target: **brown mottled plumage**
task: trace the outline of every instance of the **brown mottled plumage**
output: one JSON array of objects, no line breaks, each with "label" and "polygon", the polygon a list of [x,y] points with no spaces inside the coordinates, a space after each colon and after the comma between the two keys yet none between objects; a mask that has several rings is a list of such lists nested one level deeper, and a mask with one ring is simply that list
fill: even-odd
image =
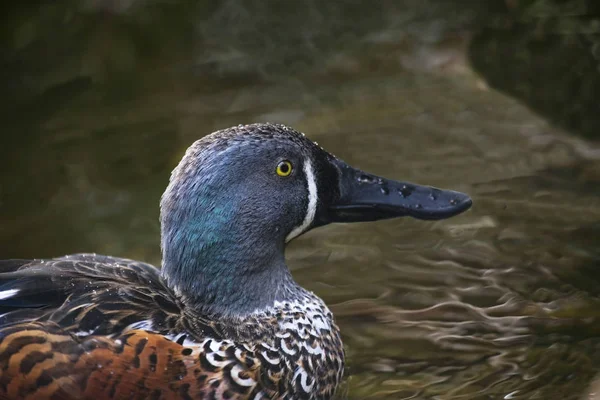
[{"label": "brown mottled plumage", "polygon": [[407,215],[423,219],[444,219],[470,208],[471,200],[464,194],[379,178],[348,166],[297,132],[282,125],[254,124],[218,131],[193,144],[171,176],[170,183],[161,200],[161,225],[162,269],[134,260],[82,253],[49,260],[0,260],[0,399],[149,399],[330,400],[344,373],[344,351],[337,326],[323,301],[295,283],[285,263],[284,250],[287,242],[313,228],[333,222],[370,221]]},{"label": "brown mottled plumage", "polygon": [[[58,307],[39,310],[28,318],[23,310],[0,316],[0,391],[0,398],[51,399],[213,399],[305,398],[291,395],[302,388],[304,376],[299,375],[294,379],[295,366],[300,363],[308,374],[319,374],[318,390],[312,398],[327,399],[332,395],[342,376],[343,354],[338,330],[328,309],[317,297],[307,291],[294,303],[283,303],[257,314],[216,321],[200,317],[177,300],[173,292],[162,283],[158,270],[150,265],[130,260],[89,254],[80,254],[58,259],[28,262],[13,272],[0,274],[21,280],[18,300],[23,303],[56,300]],[[57,297],[54,288],[71,288],[63,301]],[[304,386],[312,385],[312,377]],[[44,300],[46,292],[52,297]],[[322,354],[310,354],[320,350]]]}]

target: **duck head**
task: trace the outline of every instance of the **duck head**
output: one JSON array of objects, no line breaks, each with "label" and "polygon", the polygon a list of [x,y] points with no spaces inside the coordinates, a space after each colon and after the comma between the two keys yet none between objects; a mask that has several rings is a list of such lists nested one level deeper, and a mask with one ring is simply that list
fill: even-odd
[{"label": "duck head", "polygon": [[471,200],[466,194],[382,178],[351,167],[324,150],[300,133],[283,125],[267,124],[252,124],[218,131],[195,142],[172,173],[170,182],[161,200],[161,224],[163,260],[162,274],[169,285],[190,304],[212,313],[245,314],[268,307],[278,300],[285,300],[298,289],[285,265],[284,252],[286,243],[313,228],[334,222],[372,221],[405,216],[429,220],[449,218],[466,210],[471,206]]}]

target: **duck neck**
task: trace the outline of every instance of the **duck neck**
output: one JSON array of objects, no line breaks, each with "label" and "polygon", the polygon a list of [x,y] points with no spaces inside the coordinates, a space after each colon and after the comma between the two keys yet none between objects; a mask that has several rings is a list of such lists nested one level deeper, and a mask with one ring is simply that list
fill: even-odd
[{"label": "duck neck", "polygon": [[[255,232],[249,227],[237,222],[235,226],[230,223],[235,216],[223,211],[203,214],[192,220],[185,222],[163,218],[162,245],[163,254],[162,275],[166,282],[182,299],[186,304],[203,313],[216,314],[227,316],[241,316],[259,312],[273,306],[276,301],[290,301],[299,296],[303,291],[293,279],[285,263],[284,252],[284,240],[269,236],[267,232]],[[222,221],[214,221],[217,215]]]}]

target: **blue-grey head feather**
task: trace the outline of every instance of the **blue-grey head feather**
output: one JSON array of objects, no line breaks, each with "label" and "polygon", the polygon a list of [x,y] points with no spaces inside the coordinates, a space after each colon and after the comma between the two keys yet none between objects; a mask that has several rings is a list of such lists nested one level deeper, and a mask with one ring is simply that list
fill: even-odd
[{"label": "blue-grey head feather", "polygon": [[[170,285],[196,307],[203,307],[209,312],[232,313],[247,313],[273,303],[277,299],[290,295],[297,288],[285,264],[284,253],[286,235],[302,222],[307,212],[308,197],[306,176],[302,172],[302,163],[320,153],[327,154],[299,133],[281,125],[256,124],[227,129],[200,139],[191,146],[172,174],[170,183],[162,198],[161,209],[163,275]],[[276,164],[284,159],[292,161],[296,174],[288,180],[275,175]]]}]

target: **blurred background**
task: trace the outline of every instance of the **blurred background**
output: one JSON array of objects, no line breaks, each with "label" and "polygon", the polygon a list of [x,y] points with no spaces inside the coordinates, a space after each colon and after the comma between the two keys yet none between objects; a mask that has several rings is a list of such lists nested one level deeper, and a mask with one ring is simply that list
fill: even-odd
[{"label": "blurred background", "polygon": [[292,125],[350,164],[379,175],[468,192],[475,199],[472,211],[447,221],[431,222],[403,219],[375,223],[327,226],[295,240],[288,251],[289,263],[298,282],[326,299],[342,328],[348,356],[347,378],[338,398],[359,399],[595,399],[594,378],[600,366],[600,3],[595,0],[486,0],[300,1],[67,0],[63,1],[4,2],[0,7],[0,80],[4,92],[0,114],[0,258],[49,257],[84,251],[136,258],[160,265],[158,203],[172,169],[193,141],[213,131],[242,123],[269,121]]}]

